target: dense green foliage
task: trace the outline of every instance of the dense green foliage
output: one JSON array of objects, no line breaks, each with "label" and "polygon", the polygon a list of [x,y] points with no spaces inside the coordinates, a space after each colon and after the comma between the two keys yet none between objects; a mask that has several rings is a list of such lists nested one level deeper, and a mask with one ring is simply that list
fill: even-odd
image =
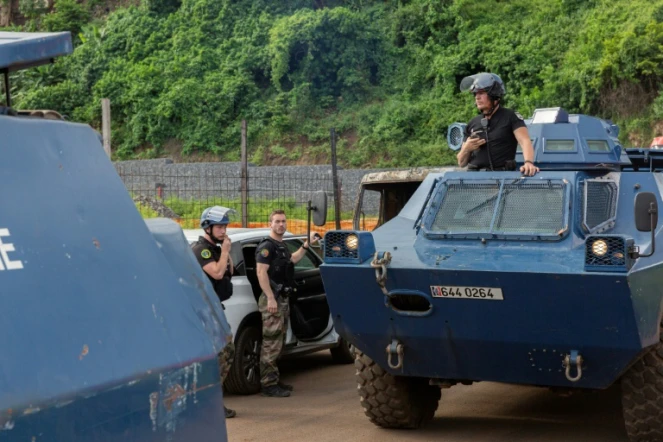
[{"label": "dense green foliage", "polygon": [[457,87],[463,76],[482,71],[497,72],[507,83],[506,105],[528,116],[537,107],[563,106],[569,110],[610,118],[622,126],[622,141],[627,145],[647,142],[663,128],[663,99],[660,92],[663,79],[663,0],[308,0],[144,0],[140,6],[117,10],[102,21],[86,24],[90,11],[74,0],[55,0],[55,11],[45,15],[32,12],[30,26],[47,30],[81,29],[74,54],[49,67],[17,74],[15,84],[20,107],[59,109],[73,119],[100,127],[100,99],[107,96],[112,102],[114,147],[117,158],[159,156],[167,141],[181,142],[183,153],[212,153],[230,161],[239,159],[240,120],[248,120],[252,161],[328,161],[329,129],[334,126],[340,135],[339,158],[344,165],[356,167],[448,164],[454,160],[444,141],[448,124],[469,119],[474,113],[471,96],[461,95]]}]

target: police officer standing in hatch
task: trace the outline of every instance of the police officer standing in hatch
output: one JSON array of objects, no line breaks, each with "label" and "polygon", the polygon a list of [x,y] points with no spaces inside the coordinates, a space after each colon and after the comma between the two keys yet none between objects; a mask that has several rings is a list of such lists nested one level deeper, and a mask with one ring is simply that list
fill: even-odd
[{"label": "police officer standing in hatch", "polygon": [[[297,251],[291,254],[287,246],[283,241],[283,236],[286,231],[286,216],[284,210],[274,210],[269,217],[270,235],[260,243],[256,250],[257,273],[258,279],[262,292],[258,304],[262,317],[262,345],[260,359],[260,368],[262,392],[262,396],[279,397],[289,397],[293,387],[280,382],[280,376],[276,361],[282,350],[285,342],[289,316],[289,308],[288,297],[291,292],[294,281],[294,266],[306,253],[309,247],[309,240],[305,241]],[[320,236],[312,231],[310,243],[316,242]]]},{"label": "police officer standing in hatch", "polygon": [[[217,295],[222,303],[232,297],[233,289],[231,279],[234,272],[234,266],[230,255],[231,241],[226,235],[227,226],[230,221],[228,215],[234,210],[219,206],[214,206],[204,210],[200,220],[200,226],[205,232],[204,236],[200,236],[197,242],[193,243],[191,247],[199,263],[209,278]],[[219,363],[222,371],[221,384],[223,385],[234,359],[235,351],[232,334],[227,344],[219,355]],[[236,417],[236,411],[224,407],[226,418]]]},{"label": "police officer standing in hatch", "polygon": [[460,87],[461,91],[471,91],[475,97],[475,104],[481,115],[475,117],[468,123],[465,133],[465,140],[457,156],[458,163],[460,167],[468,166],[468,170],[483,170],[507,171],[516,169],[515,157],[518,144],[522,147],[524,163],[520,168],[520,172],[527,176],[532,176],[540,170],[534,165],[534,150],[523,117],[518,113],[501,106],[501,101],[505,93],[505,86],[498,75],[490,73],[481,73],[463,78]]}]

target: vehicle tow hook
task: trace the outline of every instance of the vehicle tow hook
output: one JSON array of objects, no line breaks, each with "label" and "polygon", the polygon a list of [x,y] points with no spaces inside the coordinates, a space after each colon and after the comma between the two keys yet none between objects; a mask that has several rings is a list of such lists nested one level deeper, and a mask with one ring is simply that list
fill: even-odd
[{"label": "vehicle tow hook", "polygon": [[[392,369],[397,370],[403,368],[404,350],[404,345],[397,340],[395,338],[386,348],[388,366]],[[392,361],[395,353],[397,356],[397,363],[393,365]]]},{"label": "vehicle tow hook", "polygon": [[[565,355],[563,362],[563,366],[565,367],[565,375],[567,379],[571,382],[576,382],[580,380],[582,376],[582,367],[583,359],[577,350],[571,350],[570,354]],[[571,367],[574,366],[576,370],[576,376],[572,377],[571,374]]]},{"label": "vehicle tow hook", "polygon": [[387,272],[387,267],[391,260],[391,256],[390,252],[376,252],[373,259],[371,263],[371,267],[375,269],[376,281],[385,295],[387,296],[388,292],[386,288]]}]

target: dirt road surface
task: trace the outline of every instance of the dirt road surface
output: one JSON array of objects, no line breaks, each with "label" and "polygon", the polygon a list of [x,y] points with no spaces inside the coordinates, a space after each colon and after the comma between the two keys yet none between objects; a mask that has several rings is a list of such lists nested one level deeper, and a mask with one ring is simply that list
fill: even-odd
[{"label": "dirt road surface", "polygon": [[421,430],[385,430],[375,426],[366,418],[359,403],[352,365],[334,365],[328,351],[281,361],[282,380],[293,385],[296,390],[290,398],[268,398],[259,396],[225,396],[226,405],[238,411],[238,416],[227,421],[229,442],[280,441],[324,442],[353,441],[420,441],[441,440],[447,442],[593,442],[627,442],[621,416],[619,390],[614,388],[603,392],[582,394],[570,397],[558,397],[546,389],[489,383],[480,383],[470,386],[460,386],[442,391],[442,399],[433,421]]}]

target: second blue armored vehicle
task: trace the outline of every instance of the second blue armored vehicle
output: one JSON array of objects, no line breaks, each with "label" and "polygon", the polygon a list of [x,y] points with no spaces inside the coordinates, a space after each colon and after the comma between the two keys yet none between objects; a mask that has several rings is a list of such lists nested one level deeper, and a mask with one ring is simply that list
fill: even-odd
[{"label": "second blue armored vehicle", "polygon": [[189,248],[179,224],[163,218],[144,222],[102,146],[98,134],[88,125],[64,121],[58,112],[49,110],[16,110],[11,104],[9,73],[47,63],[73,51],[70,33],[0,33],[0,74],[4,74],[4,102],[0,103],[0,365],[0,442],[223,442],[227,439],[218,355],[230,339],[230,330],[217,295]]},{"label": "second blue armored vehicle", "polygon": [[[624,419],[630,441],[663,441],[663,345],[660,340],[663,293],[663,252],[655,244],[661,240],[657,211],[663,189],[663,154],[645,149],[623,149],[618,140],[618,128],[610,122],[585,115],[569,115],[563,108],[538,109],[527,123],[540,173],[526,178],[518,172],[480,172],[458,171],[429,174],[397,217],[372,232],[334,231],[326,233],[322,275],[337,331],[360,351],[357,355],[357,380],[363,408],[372,423],[389,428],[416,428],[434,417],[443,388],[482,380],[568,389],[599,390],[621,383]],[[450,141],[458,147],[463,138],[452,136],[460,128],[452,125]]]}]

